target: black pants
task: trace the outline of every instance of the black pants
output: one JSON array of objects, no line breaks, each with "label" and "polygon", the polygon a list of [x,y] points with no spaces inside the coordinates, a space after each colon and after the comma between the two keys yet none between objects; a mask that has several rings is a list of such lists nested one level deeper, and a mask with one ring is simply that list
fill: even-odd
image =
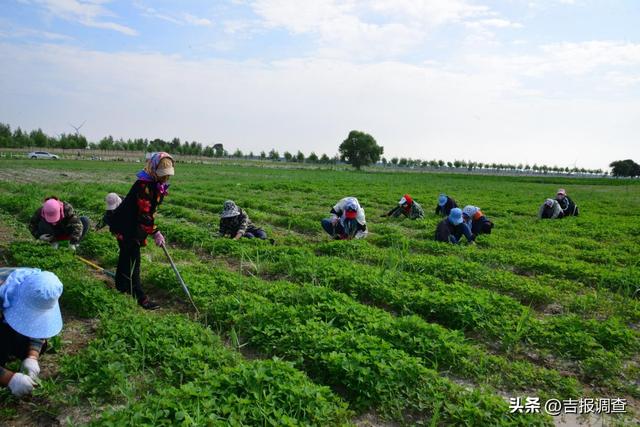
[{"label": "black pants", "polygon": [[[11,360],[16,358],[20,360],[25,359],[28,355],[31,339],[18,333],[7,324],[0,319],[0,365],[3,366]],[[47,345],[45,340],[40,352],[41,354],[45,352]]]},{"label": "black pants", "polygon": [[140,275],[140,260],[141,262],[140,244],[134,240],[118,240],[119,248],[120,249],[115,281],[116,287],[119,291],[132,294],[138,301],[144,300],[145,296],[144,292],[141,286]]},{"label": "black pants", "polygon": [[263,240],[267,238],[266,232],[260,228],[254,227],[250,227],[252,228],[248,228],[243,237],[248,238],[256,238],[261,239]]}]

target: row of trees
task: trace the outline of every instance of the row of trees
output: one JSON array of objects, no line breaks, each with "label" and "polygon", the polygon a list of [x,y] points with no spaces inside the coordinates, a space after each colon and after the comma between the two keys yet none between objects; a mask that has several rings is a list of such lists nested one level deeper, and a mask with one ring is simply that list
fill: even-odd
[{"label": "row of trees", "polygon": [[573,167],[574,168],[542,165],[517,164],[489,163],[459,160],[450,161],[436,160],[425,160],[405,158],[399,158],[394,157],[390,161],[385,158],[381,158],[381,163],[385,166],[391,166],[415,168],[433,168],[438,169],[442,168],[455,169],[465,169],[470,171],[477,170],[488,170],[501,171],[524,172],[555,173],[572,173],[595,174],[603,174],[602,169],[589,169]]},{"label": "row of trees", "polygon": [[[50,148],[78,150],[83,149],[140,152],[165,151],[174,154],[200,156],[215,158],[230,158],[280,161],[315,164],[335,164],[341,161],[350,164],[358,169],[371,164],[378,164],[385,167],[416,168],[499,171],[533,173],[574,173],[603,175],[603,170],[597,169],[574,168],[543,165],[488,163],[460,160],[449,161],[439,160],[426,160],[394,157],[390,159],[382,157],[384,150],[371,135],[355,130],[351,131],[339,147],[339,155],[330,157],[326,154],[319,155],[312,151],[307,157],[300,151],[294,154],[286,150],[282,155],[274,148],[268,152],[262,151],[257,155],[252,152],[243,153],[239,148],[230,154],[221,143],[205,146],[195,141],[181,141],[178,137],[168,141],[157,138],[152,140],[144,139],[115,139],[110,135],[97,142],[89,142],[82,134],[60,134],[57,138],[49,136],[39,129],[28,132],[23,131],[19,127],[12,131],[9,125],[0,123],[0,148],[28,148],[35,147],[45,149]],[[613,176],[640,176],[640,166],[629,159],[610,163]]]}]

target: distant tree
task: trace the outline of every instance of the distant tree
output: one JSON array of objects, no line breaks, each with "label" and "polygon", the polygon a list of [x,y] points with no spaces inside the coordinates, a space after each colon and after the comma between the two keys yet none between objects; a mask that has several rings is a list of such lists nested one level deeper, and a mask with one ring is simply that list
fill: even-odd
[{"label": "distant tree", "polygon": [[442,168],[443,166],[444,168],[445,162],[443,160],[438,160],[438,167]]},{"label": "distant tree", "polygon": [[237,158],[242,158],[243,156],[243,154],[241,150],[240,149],[236,149],[232,156],[232,157]]},{"label": "distant tree", "polygon": [[260,158],[261,160],[265,160],[266,159],[266,155],[265,151],[261,151],[260,154]]},{"label": "distant tree", "polygon": [[396,157],[394,157],[391,159],[391,163],[395,166],[398,165],[399,161],[400,160]]},{"label": "distant tree", "polygon": [[268,155],[269,160],[278,161],[280,157],[279,153],[275,149],[271,149]]},{"label": "distant tree", "polygon": [[293,156],[290,152],[286,151],[285,151],[283,155],[285,159],[285,161],[290,162],[292,161]]},{"label": "distant tree", "polygon": [[407,158],[403,158],[405,157],[399,159],[398,166],[402,167],[406,167],[408,165],[408,161]]},{"label": "distant tree", "polygon": [[217,143],[212,146],[212,147],[214,151],[214,156],[217,157],[223,157],[225,151],[222,143]]},{"label": "distant tree", "polygon": [[320,163],[325,164],[329,164],[331,161],[331,159],[327,156],[328,155],[323,153],[320,159]]},{"label": "distant tree", "polygon": [[318,163],[319,159],[316,153],[315,152],[311,152],[307,158],[307,162],[315,164],[316,163]]},{"label": "distant tree", "polygon": [[214,155],[214,151],[212,147],[210,146],[206,146],[208,147],[205,147],[202,154],[206,157],[213,157]]},{"label": "distant tree", "polygon": [[254,154],[251,150],[248,155],[249,160],[250,159],[253,159],[254,158]]},{"label": "distant tree", "polygon": [[359,170],[363,167],[377,162],[384,151],[383,147],[378,145],[372,136],[363,132],[352,130],[344,141],[339,145],[340,160],[344,161]]},{"label": "distant tree", "polygon": [[449,161],[446,163],[448,168],[453,168],[453,163],[450,161]]},{"label": "distant tree", "polygon": [[611,175],[618,177],[631,177],[640,176],[640,166],[631,159],[627,159],[613,162],[608,166],[612,168]]},{"label": "distant tree", "polygon": [[305,158],[304,154],[300,151],[298,151],[296,155],[296,161],[300,163],[304,163]]}]

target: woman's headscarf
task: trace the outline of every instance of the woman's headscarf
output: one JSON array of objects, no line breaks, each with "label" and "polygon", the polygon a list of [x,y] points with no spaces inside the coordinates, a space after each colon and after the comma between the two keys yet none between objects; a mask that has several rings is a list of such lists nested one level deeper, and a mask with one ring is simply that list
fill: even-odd
[{"label": "woman's headscarf", "polygon": [[[162,166],[169,166],[172,168],[175,162],[171,155],[165,152],[155,152],[151,156],[147,161],[144,169],[137,174],[138,178],[144,180],[157,181],[159,177],[157,171],[163,169]],[[164,161],[163,159],[169,159]],[[170,166],[168,164],[170,160]]]},{"label": "woman's headscarf", "polygon": [[[173,174],[173,166],[175,162],[171,155],[165,152],[157,152],[152,154],[150,158],[148,159],[144,169],[137,173],[138,179],[151,182],[157,182],[159,178],[158,171],[163,170],[171,170],[170,176]],[[158,183],[158,189],[162,195],[168,194],[169,183]]]}]

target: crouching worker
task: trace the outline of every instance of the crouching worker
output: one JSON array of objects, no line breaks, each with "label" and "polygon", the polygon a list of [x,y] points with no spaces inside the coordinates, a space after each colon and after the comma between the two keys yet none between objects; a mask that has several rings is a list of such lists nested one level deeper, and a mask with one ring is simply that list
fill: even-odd
[{"label": "crouching worker", "polygon": [[579,216],[579,210],[577,206],[573,200],[567,195],[565,189],[560,188],[557,192],[556,196],[556,200],[560,206],[563,212],[564,216]]},{"label": "crouching worker", "polygon": [[246,212],[237,206],[233,200],[226,200],[223,205],[223,209],[220,215],[219,234],[223,237],[229,237],[237,240],[243,237],[248,238],[257,238],[263,240],[267,239],[266,232],[260,228],[256,227],[249,218]]},{"label": "crouching worker", "polygon": [[37,239],[43,242],[50,243],[54,248],[58,249],[58,242],[63,241],[69,241],[69,248],[75,251],[89,229],[89,219],[85,216],[77,216],[73,208],[69,203],[60,201],[57,197],[51,197],[46,199],[41,207],[37,209],[30,221],[29,228],[33,236]]},{"label": "crouching worker", "polygon": [[474,236],[481,234],[491,234],[492,229],[494,226],[493,222],[487,219],[483,212],[477,207],[469,205],[463,208],[463,218],[465,223],[469,228]]},{"label": "crouching worker", "polygon": [[460,243],[463,234],[471,245],[474,243],[474,238],[469,227],[465,224],[462,213],[462,210],[458,208],[453,208],[447,218],[443,219],[437,226],[435,233],[435,241],[446,242],[456,244]]},{"label": "crouching worker", "polygon": [[366,237],[367,233],[365,214],[356,197],[347,197],[340,200],[331,210],[331,218],[323,219],[320,223],[326,232],[335,239],[341,240],[358,239]]},{"label": "crouching worker", "polygon": [[557,200],[547,198],[544,203],[540,206],[538,216],[539,219],[560,219],[564,217],[564,213],[561,208]]},{"label": "crouching worker", "polygon": [[445,194],[440,194],[438,198],[438,202],[435,211],[435,215],[448,216],[453,208],[457,208],[457,205],[454,199],[450,197]]},{"label": "crouching worker", "polygon": [[[7,387],[17,397],[29,395],[36,385],[40,370],[38,359],[45,350],[47,345],[46,339],[58,334],[62,328],[62,320],[58,300],[63,291],[63,285],[54,273],[32,268],[0,268],[0,385]],[[5,364],[14,359],[22,360],[21,372],[13,372],[3,367]]]},{"label": "crouching worker", "polygon": [[409,194],[405,194],[399,201],[397,206],[392,209],[388,212],[382,215],[382,217],[399,217],[402,215],[411,219],[419,219],[424,218],[424,210]]},{"label": "crouching worker", "polygon": [[111,220],[117,207],[122,203],[122,199],[118,194],[114,193],[108,193],[105,198],[106,210],[102,218],[95,227],[96,231],[111,225]]}]

